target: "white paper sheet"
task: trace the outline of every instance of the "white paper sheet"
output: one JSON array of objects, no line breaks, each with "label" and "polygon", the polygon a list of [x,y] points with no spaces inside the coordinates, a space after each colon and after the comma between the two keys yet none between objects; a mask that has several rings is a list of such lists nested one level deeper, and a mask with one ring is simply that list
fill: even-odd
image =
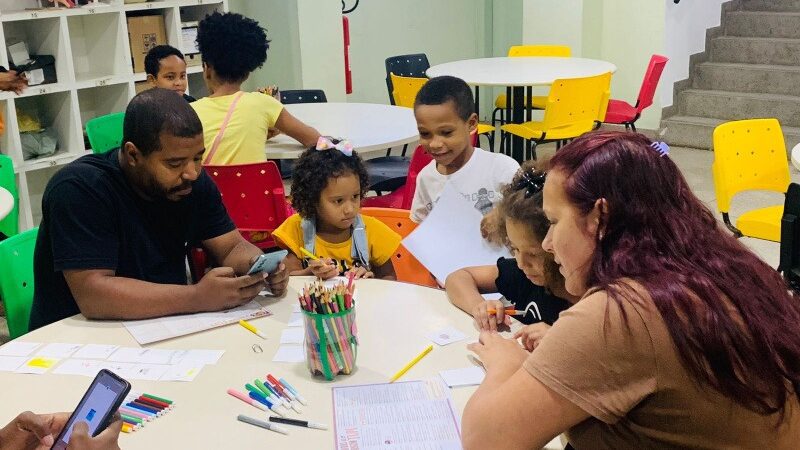
[{"label": "white paper sheet", "polygon": [[35,374],[45,374],[54,366],[59,362],[59,358],[54,358],[35,356],[26,361],[19,367],[16,369],[16,373]]},{"label": "white paper sheet", "polygon": [[68,358],[74,353],[82,347],[82,344],[60,343],[49,343],[34,353],[39,356],[58,358]]},{"label": "white paper sheet", "polygon": [[336,448],[340,450],[360,449],[365,450],[392,448],[403,449],[431,449],[450,450],[461,449],[459,422],[448,389],[438,377],[430,380],[367,385],[333,387],[333,393]]},{"label": "white paper sheet", "polygon": [[154,364],[170,364],[175,351],[173,350],[142,348],[134,348],[122,347],[113,353],[107,360],[111,362],[137,363]]},{"label": "white paper sheet", "polygon": [[171,364],[189,364],[196,365],[217,364],[219,360],[225,352],[224,350],[215,350],[196,349],[192,350],[181,350],[175,351],[171,359]]},{"label": "white paper sheet", "polygon": [[222,326],[237,322],[242,319],[247,320],[272,315],[266,308],[261,306],[257,301],[253,300],[247,304],[225,311],[173,316],[136,321],[122,322],[138,343],[143,345]]},{"label": "white paper sheet", "polygon": [[481,384],[485,376],[485,372],[483,368],[479,366],[472,366],[465,368],[440,371],[440,375],[446,384],[450,387],[472,386]]},{"label": "white paper sheet", "polygon": [[87,344],[71,356],[74,358],[83,359],[107,359],[110,355],[120,347],[116,345],[92,344]]},{"label": "white paper sheet", "polygon": [[41,345],[41,343],[25,342],[20,342],[15,340],[0,346],[0,356],[29,356],[35,349]]},{"label": "white paper sheet", "polygon": [[28,358],[24,356],[0,356],[0,372],[13,372],[17,370]]},{"label": "white paper sheet", "polygon": [[288,328],[282,331],[280,340],[280,344],[302,344],[304,340],[304,328],[300,327],[296,327],[294,328]]},{"label": "white paper sheet", "polygon": [[305,355],[304,351],[303,346],[297,345],[281,345],[278,349],[275,355],[272,360],[274,362],[285,362],[294,363],[301,362],[305,361]]},{"label": "white paper sheet", "polygon": [[293,312],[290,316],[289,320],[287,324],[288,327],[302,327],[303,325],[303,317],[301,312]]},{"label": "white paper sheet", "polygon": [[459,330],[451,326],[426,334],[426,337],[438,345],[443,346],[466,339],[466,335]]},{"label": "white paper sheet", "polygon": [[483,239],[480,232],[481,213],[459,197],[462,195],[448,182],[444,188],[434,208],[423,222],[401,242],[442,284],[450,273],[464,267],[496,264],[497,258],[510,256],[506,247],[493,247]]}]

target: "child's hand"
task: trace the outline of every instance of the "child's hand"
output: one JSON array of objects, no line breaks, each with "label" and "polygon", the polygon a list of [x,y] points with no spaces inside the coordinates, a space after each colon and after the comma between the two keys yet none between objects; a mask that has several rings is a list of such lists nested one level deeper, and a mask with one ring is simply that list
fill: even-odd
[{"label": "child's hand", "polygon": [[[472,312],[476,326],[481,330],[485,330],[496,331],[500,325],[510,325],[510,318],[505,315],[504,306],[502,302],[497,300],[490,300],[488,301],[484,301],[476,305]],[[487,311],[491,309],[496,310],[492,315]]]},{"label": "child's hand", "polygon": [[364,267],[362,266],[352,268],[349,272],[355,273],[354,274],[354,278],[357,279],[370,278],[374,278],[374,276],[373,272],[369,271]]},{"label": "child's hand", "polygon": [[308,266],[314,276],[321,279],[326,280],[337,276],[339,272],[337,264],[332,259],[322,258],[317,260],[310,260]]},{"label": "child's hand", "polygon": [[551,326],[543,322],[528,325],[518,330],[513,337],[515,339],[520,339],[523,346],[529,351],[533,351],[538,345]]}]

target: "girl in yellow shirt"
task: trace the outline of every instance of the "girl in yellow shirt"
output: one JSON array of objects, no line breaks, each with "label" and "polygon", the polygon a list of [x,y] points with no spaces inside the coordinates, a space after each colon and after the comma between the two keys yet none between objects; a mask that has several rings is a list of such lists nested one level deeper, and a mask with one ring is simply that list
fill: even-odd
[{"label": "girl in yellow shirt", "polygon": [[234,13],[222,14],[215,12],[199,22],[197,41],[202,58],[204,80],[211,95],[191,103],[203,125],[206,151],[203,158],[203,164],[225,165],[261,162],[266,160],[265,147],[269,129],[274,128],[297,140],[305,146],[311,146],[316,143],[319,133],[290,114],[279,101],[270,96],[255,92],[241,92],[241,86],[252,71],[262,66],[266,60],[269,46],[265,31],[256,21]]},{"label": "girl in yellow shirt", "polygon": [[[391,257],[400,243],[401,237],[378,219],[360,215],[361,200],[368,187],[367,173],[362,160],[347,141],[338,141],[320,136],[317,145],[304,152],[297,161],[292,180],[292,205],[299,213],[290,217],[272,233],[278,245],[290,251],[284,262],[290,275],[313,275],[326,280],[353,270],[358,278],[370,278],[396,279]],[[302,248],[313,254],[315,258],[307,258]]]}]

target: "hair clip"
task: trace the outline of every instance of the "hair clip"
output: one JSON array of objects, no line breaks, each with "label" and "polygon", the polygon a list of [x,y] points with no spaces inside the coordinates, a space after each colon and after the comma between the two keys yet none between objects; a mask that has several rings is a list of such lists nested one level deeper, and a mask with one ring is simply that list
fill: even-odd
[{"label": "hair clip", "polygon": [[316,150],[321,151],[333,149],[337,149],[342,153],[347,156],[352,156],[353,150],[353,146],[348,140],[344,139],[339,140],[337,144],[333,142],[333,138],[325,136],[320,136],[316,144]]},{"label": "hair clip", "polygon": [[513,187],[517,191],[525,189],[525,193],[524,197],[527,199],[542,191],[545,181],[546,173],[533,171],[525,171]]},{"label": "hair clip", "polygon": [[665,142],[661,141],[655,141],[650,144],[650,147],[659,152],[660,156],[663,157],[669,155],[669,147]]}]

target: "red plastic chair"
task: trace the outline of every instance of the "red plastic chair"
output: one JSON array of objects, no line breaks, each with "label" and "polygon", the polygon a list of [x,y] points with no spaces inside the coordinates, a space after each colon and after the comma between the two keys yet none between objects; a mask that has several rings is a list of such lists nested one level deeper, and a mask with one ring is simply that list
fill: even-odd
[{"label": "red plastic chair", "polygon": [[273,161],[266,162],[236,165],[205,165],[204,169],[216,184],[222,196],[223,203],[237,228],[247,240],[263,249],[271,248],[276,246],[271,233],[290,216],[285,196],[285,191],[279,170]]},{"label": "red plastic chair", "polygon": [[604,123],[619,124],[625,125],[626,130],[630,128],[635,132],[636,130],[634,123],[640,117],[643,110],[652,105],[658,83],[668,58],[660,55],[653,55],[650,60],[635,106],[621,100],[609,100],[608,107]]},{"label": "red plastic chair", "polygon": [[403,209],[409,209],[414,196],[416,185],[416,180],[419,173],[426,165],[432,161],[432,157],[426,152],[422,146],[417,146],[411,159],[405,184],[391,193],[384,195],[365,198],[362,202],[362,207],[373,207]]},{"label": "red plastic chair", "polygon": [[[207,165],[203,168],[216,184],[221,194],[223,203],[229,215],[243,237],[261,249],[268,249],[276,246],[271,233],[293,213],[285,198],[285,192],[280,173],[276,164],[271,161],[238,165]],[[192,278],[197,282],[201,278],[210,264],[203,248],[190,248],[188,254]]]}]

